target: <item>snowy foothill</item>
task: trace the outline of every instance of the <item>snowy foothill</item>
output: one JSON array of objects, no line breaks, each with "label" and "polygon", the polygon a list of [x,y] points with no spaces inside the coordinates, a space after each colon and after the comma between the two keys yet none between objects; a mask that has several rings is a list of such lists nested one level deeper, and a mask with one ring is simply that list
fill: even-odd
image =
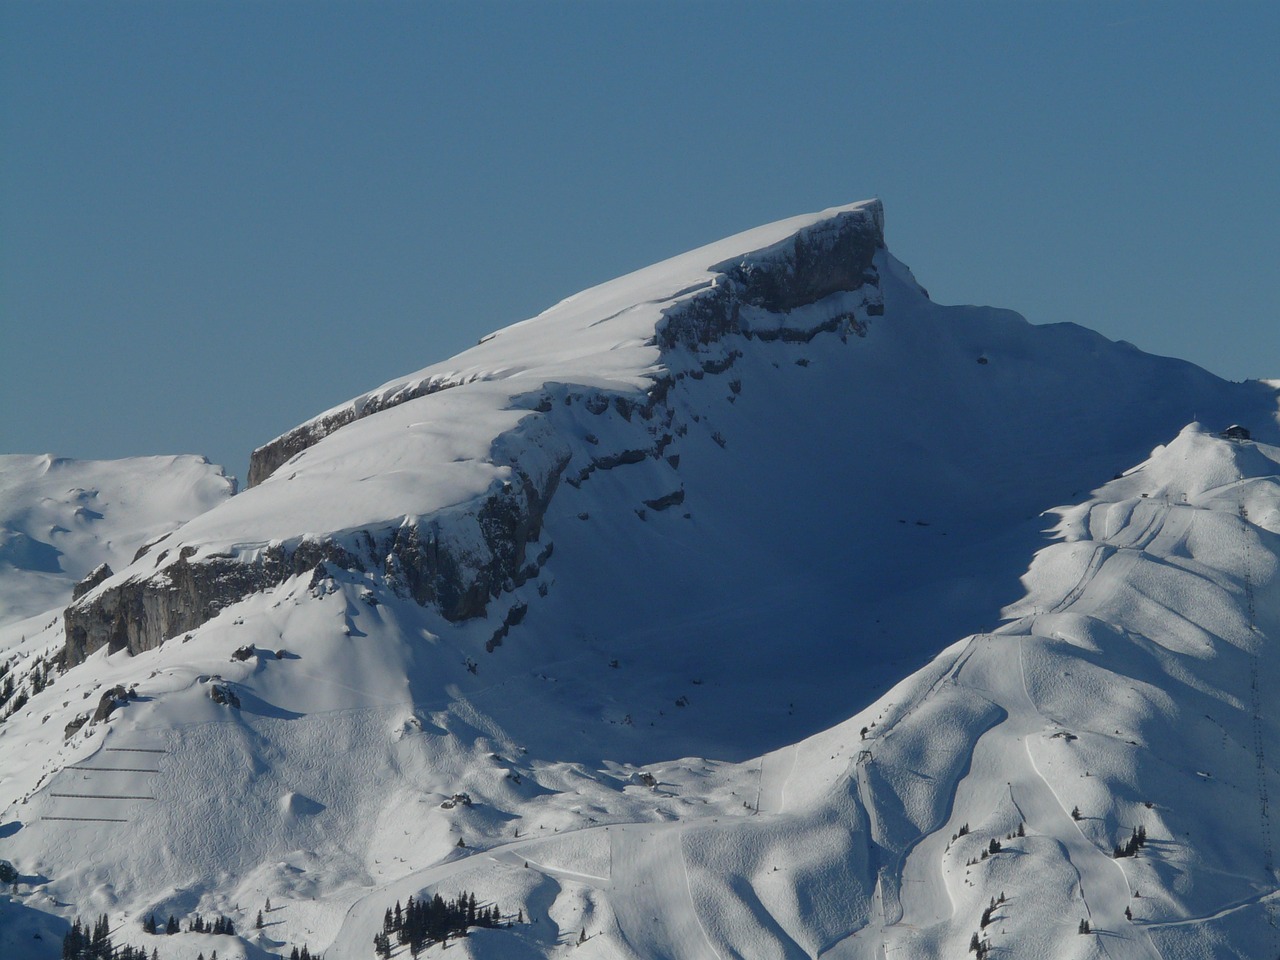
[{"label": "snowy foothill", "polygon": [[0,460],[0,626],[62,606],[70,599],[72,587],[103,562],[118,570],[131,563],[137,550],[184,522],[226,500],[236,491],[235,481],[205,459],[197,456],[143,457],[112,461],[82,461],[48,455],[1,455]]},{"label": "snowy foothill", "polygon": [[[20,874],[0,912],[3,955],[53,958],[69,918],[108,914],[115,939],[178,960],[272,957],[304,944],[330,958],[371,957],[387,911],[414,898],[471,892],[511,923],[448,943],[461,957],[883,958],[964,956],[976,934],[981,950],[1035,958],[1255,958],[1279,951],[1270,812],[1280,733],[1264,706],[1280,675],[1269,641],[1280,629],[1280,432],[1275,384],[1235,384],[1068,324],[1038,327],[1003,309],[936,305],[883,244],[879,204],[860,204],[773,224],[583,292],[447,361],[390,382],[285,434],[250,489],[229,499],[181,457],[160,472],[189,495],[160,494],[109,540],[129,555],[75,602],[83,607],[118,596],[117,624],[154,615],[201,562],[234,588],[240,569],[280,571],[220,598],[157,646],[100,645],[58,670],[69,589],[107,554],[82,549],[50,608],[3,629],[5,664],[47,658],[38,689],[0,725],[0,853]],[[433,575],[489,578],[452,612],[425,595],[399,550],[407,529],[431,531]],[[145,917],[228,916],[237,935],[143,933]],[[872,243],[855,272],[821,260],[851,223]],[[6,516],[31,516],[51,493],[11,483]],[[106,492],[112,465],[87,466],[78,487]],[[272,559],[308,544],[316,561],[297,571]],[[1228,423],[1248,424],[1251,439],[1221,436]]]}]

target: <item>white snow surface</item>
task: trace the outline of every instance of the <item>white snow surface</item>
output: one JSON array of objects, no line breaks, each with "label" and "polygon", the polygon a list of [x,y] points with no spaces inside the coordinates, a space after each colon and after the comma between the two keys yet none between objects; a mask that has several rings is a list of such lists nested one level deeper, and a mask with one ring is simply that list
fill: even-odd
[{"label": "white snow surface", "polygon": [[0,625],[40,614],[69,600],[73,586],[101,563],[108,563],[118,571],[130,563],[138,549],[193,517],[228,499],[235,492],[235,483],[218,467],[198,456],[142,457],[111,461],[84,461],[45,455],[0,455]]},{"label": "white snow surface", "polygon": [[[272,956],[304,942],[333,960],[373,957],[372,940],[396,900],[469,890],[523,922],[449,944],[450,956],[485,958],[935,958],[963,956],[977,931],[1000,957],[1251,958],[1280,954],[1269,791],[1279,785],[1280,727],[1267,705],[1280,676],[1280,453],[1275,384],[1228,384],[1184,362],[1152,357],[1072,325],[1035,327],[1005,310],[934,305],[887,250],[878,255],[879,286],[750,323],[807,330],[849,313],[858,323],[798,340],[729,339],[698,354],[654,344],[663,309],[720,279],[716,265],[748,259],[842,213],[879,208],[854,206],[774,224],[584,292],[456,357],[352,401],[353,407],[439,377],[460,384],[340,427],[256,487],[189,521],[165,542],[251,559],[263,545],[310,536],[343,539],[424,516],[459,516],[518,469],[580,471],[599,457],[652,444],[641,418],[579,404],[581,395],[636,399],[668,373],[671,441],[662,452],[558,486],[533,551],[556,547],[535,577],[493,599],[487,616],[455,624],[403,597],[379,574],[328,568],[244,599],[193,631],[137,656],[103,651],[60,674],[0,727],[0,853],[21,875],[0,913],[0,956],[52,958],[68,917],[108,913],[117,938],[176,960]],[[12,669],[61,648],[57,610],[40,621],[0,628],[0,647]],[[241,935],[148,937],[143,917],[231,915]],[[63,733],[117,683],[138,694],[106,720]],[[515,605],[528,611],[491,653],[484,644]],[[1148,838],[1136,857],[1111,857],[1139,824]],[[1251,426],[1254,441],[1227,441],[1214,432],[1235,421]],[[155,570],[149,555],[100,588]],[[235,693],[238,709],[213,701],[213,687]],[[681,490],[677,505],[647,506]],[[266,927],[252,924],[269,897]]]}]

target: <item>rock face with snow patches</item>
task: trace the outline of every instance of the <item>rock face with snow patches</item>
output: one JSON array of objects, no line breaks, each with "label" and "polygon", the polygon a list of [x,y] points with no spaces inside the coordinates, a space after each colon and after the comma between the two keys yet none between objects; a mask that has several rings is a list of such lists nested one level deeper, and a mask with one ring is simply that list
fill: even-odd
[{"label": "rock face with snow patches", "polygon": [[[394,903],[473,890],[513,925],[478,929],[448,948],[476,958],[574,954],[602,958],[869,958],[1009,955],[1050,958],[1260,957],[1275,954],[1276,879],[1269,807],[1280,728],[1265,706],[1280,674],[1270,640],[1280,628],[1280,432],[1275,384],[1225,382],[1185,362],[1150,356],[1071,324],[1036,327],[1007,310],[936,305],[886,248],[880,204],[864,202],[765,226],[580,293],[456,356],[341,404],[255,451],[248,490],[139,537],[137,555],[87,558],[41,619],[0,627],[0,656],[22,702],[0,709],[0,853],[27,880],[5,915],[0,953],[65,916],[108,913],[121,941],[151,948],[144,916],[229,915],[239,936],[185,933],[160,942],[161,956],[272,956],[304,942],[332,957],[368,957]],[[14,537],[8,551],[37,569],[44,560]]]}]

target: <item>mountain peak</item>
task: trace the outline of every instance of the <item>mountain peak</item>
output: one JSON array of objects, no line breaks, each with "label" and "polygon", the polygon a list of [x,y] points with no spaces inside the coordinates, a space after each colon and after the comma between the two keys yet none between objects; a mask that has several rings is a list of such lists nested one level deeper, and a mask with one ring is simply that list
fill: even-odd
[{"label": "mountain peak", "polygon": [[[616,350],[621,342],[652,340],[668,308],[693,297],[725,299],[726,293],[742,290],[747,300],[776,311],[794,309],[841,290],[854,290],[863,285],[873,252],[883,246],[883,206],[879,200],[868,200],[782,220],[729,237],[577,293],[538,315],[481,338],[477,346],[448,361],[396,379],[321,414],[253,451],[247,483],[253,488],[275,472],[281,464],[339,428],[377,412],[467,382],[538,374],[538,360],[543,360],[549,377],[566,376],[559,364],[567,355],[581,358]],[[546,339],[554,338],[554,350],[546,350]]]}]

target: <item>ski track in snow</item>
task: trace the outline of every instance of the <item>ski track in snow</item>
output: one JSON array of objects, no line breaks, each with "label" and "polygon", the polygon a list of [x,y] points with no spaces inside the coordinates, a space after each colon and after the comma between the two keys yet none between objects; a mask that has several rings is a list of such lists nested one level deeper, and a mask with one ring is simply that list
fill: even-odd
[{"label": "ski track in snow", "polygon": [[760,767],[760,784],[756,808],[758,813],[778,814],[784,811],[786,786],[795,768],[798,750],[797,746],[793,744],[766,756],[762,759]]},{"label": "ski track in snow", "polygon": [[[1056,839],[1078,876],[1083,907],[1105,955],[1119,960],[1160,960],[1160,955],[1144,931],[1123,915],[1132,894],[1123,867],[1084,836],[1061,799],[1034,763],[1029,742],[1053,726],[1038,710],[1027,687],[1022,646],[1031,634],[1001,633],[973,637],[948,679],[967,684],[1000,706],[1005,716],[977,739],[967,773],[954,785],[948,817],[940,827],[922,837],[907,853],[901,869],[901,916],[883,931],[888,945],[906,950],[917,932],[950,921],[956,912],[959,864],[946,862],[951,837],[980,810],[995,811],[1006,792],[1031,833]],[[1134,554],[1150,546],[1164,532],[1170,509],[1153,504],[1142,512],[1141,526],[1119,530],[1110,538],[1113,542],[1124,533],[1125,547],[1097,546],[1079,580],[1053,611],[1058,613],[1079,602],[1113,559],[1128,567]],[[1008,665],[1017,658],[1017,682],[1011,680]],[[1173,536],[1183,534],[1187,521],[1179,519]]]}]

